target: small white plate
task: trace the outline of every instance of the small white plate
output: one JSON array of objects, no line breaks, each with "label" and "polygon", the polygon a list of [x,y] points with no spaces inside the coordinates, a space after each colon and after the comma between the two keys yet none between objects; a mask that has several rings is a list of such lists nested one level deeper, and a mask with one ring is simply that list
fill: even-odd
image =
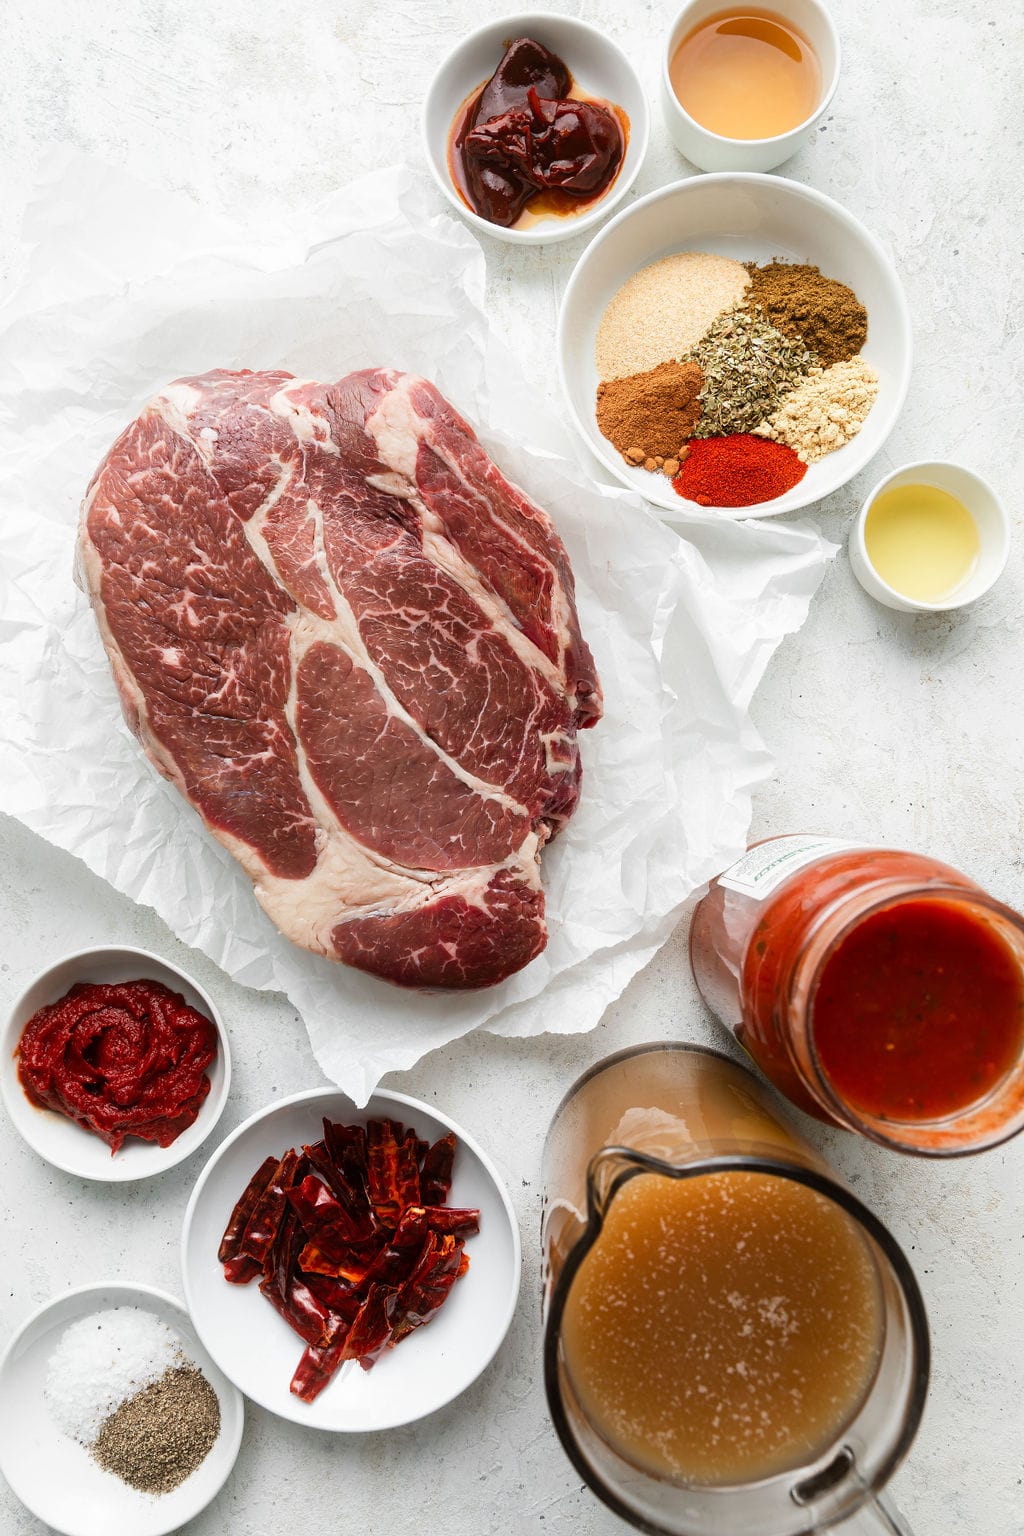
[{"label": "small white plate", "polygon": [[[338,1089],[324,1088],[283,1099],[252,1116],[220,1145],[198,1179],[185,1215],[182,1243],[183,1287],[195,1330],[226,1375],[251,1399],[275,1414],[313,1428],[357,1433],[389,1429],[418,1419],[448,1404],[474,1381],[494,1357],[510,1325],[518,1297],[521,1263],[520,1236],[509,1196],[493,1164],[465,1131],[437,1110],[404,1094],[379,1092],[360,1110]],[[465,1243],[470,1265],[434,1318],[383,1356],[368,1373],[349,1361],[310,1405],[290,1393],[289,1385],[305,1345],[261,1295],[256,1281],[244,1286],[227,1283],[217,1256],[218,1245],[235,1205],[262,1160],[321,1138],[324,1116],[350,1125],[381,1117],[399,1120],[432,1142],[454,1130],[457,1140],[450,1205],[480,1209],[480,1232]]]},{"label": "small white plate", "polygon": [[[594,227],[623,199],[635,181],[647,150],[650,123],[647,97],[635,69],[620,48],[600,29],[576,18],[546,12],[513,15],[489,21],[462,40],[440,65],[425,96],[421,126],[424,154],[435,181],[452,206],[476,232],[511,244],[538,245],[571,239]],[[603,99],[620,108],[630,119],[625,158],[614,181],[601,197],[583,206],[578,214],[540,216],[521,227],[504,228],[481,217],[465,203],[453,183],[448,161],[448,144],[454,119],[467,99],[492,76],[511,40],[530,36],[562,59],[579,91]]]},{"label": "small white plate", "polygon": [[[27,1143],[47,1161],[68,1173],[104,1182],[129,1182],[159,1174],[183,1161],[202,1144],[217,1122],[227,1098],[231,1073],[228,1037],[217,1008],[206,992],[190,977],[169,962],[145,950],[124,946],[90,949],[67,956],[38,976],[13,1005],[0,1035],[0,1095],[15,1126]],[[16,1051],[24,1027],[39,1008],[57,1001],[77,982],[98,984],[141,979],[153,980],[184,996],[187,1003],[214,1021],[218,1035],[218,1053],[206,1072],[212,1085],[195,1121],[166,1148],[130,1136],[115,1155],[101,1138],[60,1113],[33,1105],[18,1079]]]},{"label": "small white plate", "polygon": [[[912,341],[908,307],[896,271],[877,240],[843,207],[817,190],[772,174],[722,173],[692,177],[647,195],[616,216],[590,243],[571,274],[561,305],[557,344],[560,380],[572,420],[592,454],[617,479],[669,514],[666,521],[682,520],[696,512],[731,519],[759,518],[794,512],[834,492],[859,472],[882,447],[902,410],[911,371]],[[706,251],[742,261],[766,262],[773,258],[818,266],[823,274],[851,286],[868,312],[868,338],[862,354],[879,376],[879,393],[859,434],[841,448],[814,463],[793,489],[775,500],[747,507],[701,508],[679,497],[666,477],[629,466],[597,427],[595,338],[608,303],[630,275],[662,257],[682,251]]]},{"label": "small white plate", "polygon": [[[0,1359],[0,1471],[15,1494],[33,1514],[63,1536],[166,1536],[199,1513],[218,1494],[236,1461],[245,1415],[241,1396],[216,1367],[195,1336],[183,1306],[170,1295],[143,1284],[112,1282],[76,1288],[45,1304],[22,1325]],[[185,1352],[201,1370],[217,1394],[221,1417],[220,1435],[201,1465],[177,1488],[158,1497],[137,1492],[98,1466],[85,1449],[56,1425],[43,1396],[49,1360],[66,1326],[94,1312],[122,1306],[135,1306],[154,1313],[181,1338]]]}]

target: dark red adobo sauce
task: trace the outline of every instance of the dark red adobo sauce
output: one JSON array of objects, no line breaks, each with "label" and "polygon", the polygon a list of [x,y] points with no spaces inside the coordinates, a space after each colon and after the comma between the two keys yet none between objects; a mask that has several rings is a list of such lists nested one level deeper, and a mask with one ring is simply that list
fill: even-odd
[{"label": "dark red adobo sauce", "polygon": [[628,122],[621,110],[602,101],[572,97],[573,81],[563,61],[533,39],[519,38],[510,44],[491,79],[469,98],[456,116],[449,144],[449,167],[453,181],[467,204],[486,221],[508,228],[517,224],[524,212],[569,214],[602,196],[619,172],[625,153]]},{"label": "dark red adobo sauce", "polygon": [[813,997],[812,1032],[819,1063],[839,1098],[856,1110],[889,1120],[930,1121],[953,1115],[982,1100],[1010,1071],[1024,1048],[1024,997],[1019,963],[1002,938],[980,917],[953,902],[906,899],[865,918],[852,929],[825,963]]}]

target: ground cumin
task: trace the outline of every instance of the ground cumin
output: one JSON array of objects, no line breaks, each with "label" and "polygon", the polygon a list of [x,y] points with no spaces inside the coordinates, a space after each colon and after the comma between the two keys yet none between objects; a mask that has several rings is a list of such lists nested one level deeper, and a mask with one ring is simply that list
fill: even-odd
[{"label": "ground cumin", "polygon": [[845,284],[824,276],[816,266],[775,261],[763,266],[748,265],[751,283],[744,297],[745,306],[759,308],[770,323],[785,334],[801,338],[808,349],[816,355],[822,367],[854,358],[861,350],[867,337],[867,312],[853,291]]},{"label": "ground cumin", "polygon": [[677,472],[680,459],[685,458],[687,441],[693,434],[701,409],[698,397],[704,382],[704,373],[697,363],[667,361],[648,371],[602,382],[597,389],[597,420],[600,429],[629,463],[672,475]]}]

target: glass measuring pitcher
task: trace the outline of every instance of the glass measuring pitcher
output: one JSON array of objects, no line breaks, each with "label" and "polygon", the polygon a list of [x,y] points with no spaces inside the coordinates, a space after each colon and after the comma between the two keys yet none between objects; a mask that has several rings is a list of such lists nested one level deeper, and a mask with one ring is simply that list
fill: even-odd
[{"label": "glass measuring pitcher", "polygon": [[923,1408],[929,1371],[929,1340],[923,1301],[908,1262],[888,1230],[836,1178],[816,1152],[779,1119],[768,1093],[747,1070],[718,1052],[669,1042],[626,1050],[601,1062],[574,1085],[556,1112],[544,1150],[544,1369],[549,1408],[564,1449],[591,1489],[626,1521],[657,1536],[800,1536],[839,1526],[841,1536],[909,1536],[908,1528],[880,1491],[913,1441]]}]

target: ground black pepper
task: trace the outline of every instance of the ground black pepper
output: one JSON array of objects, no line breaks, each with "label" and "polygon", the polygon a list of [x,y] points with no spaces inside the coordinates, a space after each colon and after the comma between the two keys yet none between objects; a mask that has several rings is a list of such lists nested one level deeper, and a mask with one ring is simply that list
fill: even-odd
[{"label": "ground black pepper", "polygon": [[202,1463],[219,1435],[221,1414],[216,1393],[203,1374],[191,1364],[169,1368],[158,1380],[126,1400],[104,1421],[91,1452],[98,1464],[138,1491],[155,1494],[168,1493],[179,1485]]}]

